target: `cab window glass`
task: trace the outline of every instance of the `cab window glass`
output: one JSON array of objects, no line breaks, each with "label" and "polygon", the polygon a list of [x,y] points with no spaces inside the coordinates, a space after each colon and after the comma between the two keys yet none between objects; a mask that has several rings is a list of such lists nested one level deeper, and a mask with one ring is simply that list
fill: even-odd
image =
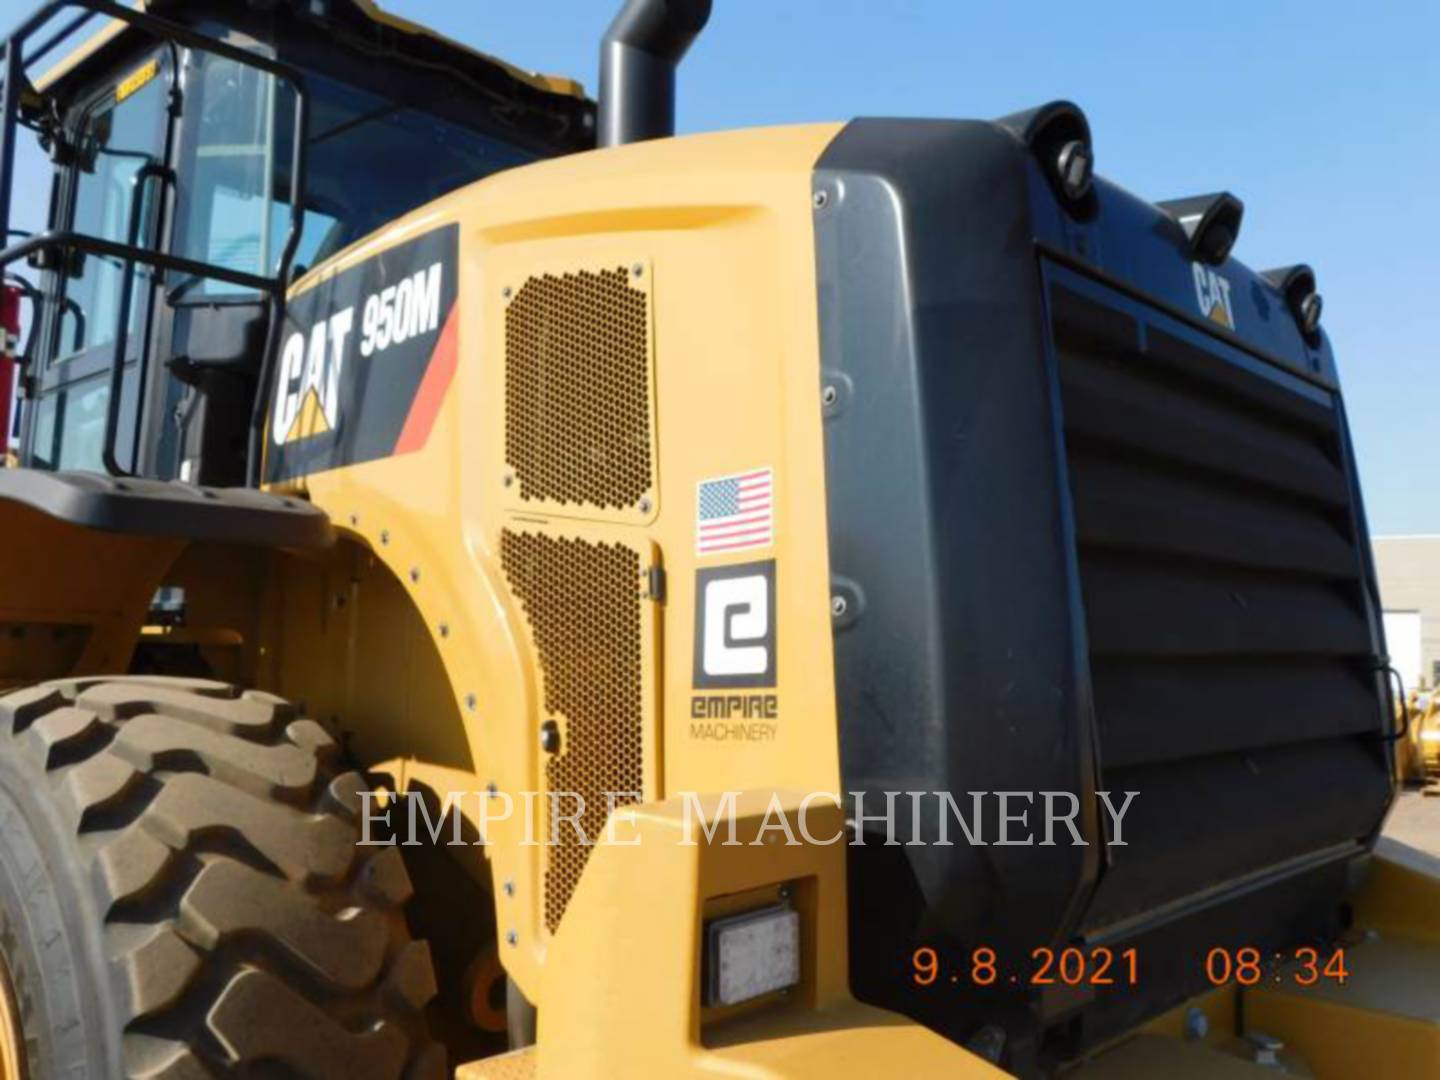
[{"label": "cab window glass", "polygon": [[[533,152],[433,115],[313,74],[306,74],[310,111],[306,206],[295,266],[308,267],[413,209],[489,173],[533,160]],[[270,275],[277,271],[290,221],[289,197],[294,108],[293,89],[284,81],[226,59],[197,53],[191,55],[187,107],[202,116],[183,158],[176,252],[192,259],[251,274]],[[172,299],[191,292],[213,297],[241,294],[245,291],[219,281],[172,281]]]},{"label": "cab window glass", "polygon": [[100,470],[101,466],[109,389],[108,379],[98,377],[82,380],[47,394],[37,402],[33,426],[32,466],[40,468]]},{"label": "cab window glass", "polygon": [[[270,74],[210,54],[194,52],[187,59],[187,114],[194,117],[188,161],[182,166],[177,226],[177,252],[194,260],[253,276],[267,274],[279,254],[272,250],[273,190],[277,82]],[[227,295],[245,290],[214,280],[198,283],[208,295]]]},{"label": "cab window glass", "polygon": [[[72,199],[71,227],[74,231],[121,243],[126,241],[137,174],[144,165],[160,163],[164,150],[164,118],[168,78],[157,59],[151,59],[83,111],[76,130],[77,156]],[[66,301],[61,312],[58,358],[62,360],[114,343],[124,263],[103,255],[76,257],[76,272],[64,283]],[[135,332],[143,315],[144,304],[132,303],[128,333]],[[137,265],[137,297],[151,271]],[[141,209],[148,222],[153,195]]]}]

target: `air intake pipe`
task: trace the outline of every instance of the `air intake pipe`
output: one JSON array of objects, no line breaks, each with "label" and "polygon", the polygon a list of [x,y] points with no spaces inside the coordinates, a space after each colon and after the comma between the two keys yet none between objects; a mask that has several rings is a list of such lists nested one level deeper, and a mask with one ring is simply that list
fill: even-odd
[{"label": "air intake pipe", "polygon": [[603,147],[673,136],[675,127],[676,68],[710,18],[712,0],[628,0],[608,29],[602,42],[599,105],[599,145]]}]

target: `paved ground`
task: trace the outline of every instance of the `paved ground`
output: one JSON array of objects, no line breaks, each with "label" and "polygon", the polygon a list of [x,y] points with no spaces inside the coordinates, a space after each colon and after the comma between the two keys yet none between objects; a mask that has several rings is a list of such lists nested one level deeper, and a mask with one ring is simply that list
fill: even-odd
[{"label": "paved ground", "polygon": [[1417,791],[1408,790],[1402,793],[1387,822],[1384,836],[1398,844],[1414,849],[1436,859],[1440,859],[1440,797],[1426,797]]}]

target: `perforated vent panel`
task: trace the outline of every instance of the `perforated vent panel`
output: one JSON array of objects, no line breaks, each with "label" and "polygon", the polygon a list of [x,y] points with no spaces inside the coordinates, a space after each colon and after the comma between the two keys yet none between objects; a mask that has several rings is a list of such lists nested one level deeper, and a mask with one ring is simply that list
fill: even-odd
[{"label": "perforated vent panel", "polygon": [[619,510],[633,508],[654,488],[650,372],[649,296],[629,269],[531,276],[517,291],[505,310],[506,382],[505,460],[522,500]]},{"label": "perforated vent panel", "polygon": [[[578,793],[586,800],[580,823],[587,838],[600,838],[608,812],[607,793],[613,793],[616,807],[640,800],[620,793],[643,792],[643,688],[641,555],[629,547],[505,530],[501,537],[502,568],[527,617],[542,670],[545,714],[559,722],[563,733],[560,751],[545,762],[548,792]],[[580,843],[571,825],[561,823],[557,843],[546,844],[545,922],[553,933],[577,884],[590,850]],[[578,807],[573,799],[561,799],[559,812],[572,815]]]}]

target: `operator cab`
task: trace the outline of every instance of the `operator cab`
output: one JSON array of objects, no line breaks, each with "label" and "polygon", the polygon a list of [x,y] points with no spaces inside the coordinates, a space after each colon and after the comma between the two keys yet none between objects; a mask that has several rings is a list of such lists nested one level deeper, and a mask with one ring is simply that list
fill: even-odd
[{"label": "operator cab", "polygon": [[[33,299],[20,462],[33,468],[94,470],[222,486],[246,483],[251,434],[264,408],[257,394],[290,281],[397,217],[493,172],[594,145],[594,107],[573,83],[524,73],[386,16],[364,0],[307,4],[149,3],[132,15],[99,0],[51,4],[10,38],[15,93],[7,94],[6,136],[38,139],[54,164],[47,234],[16,243],[0,261]],[[7,230],[12,221],[9,190],[0,190]],[[120,17],[97,32],[100,14]],[[29,265],[12,261],[22,248]]]}]

